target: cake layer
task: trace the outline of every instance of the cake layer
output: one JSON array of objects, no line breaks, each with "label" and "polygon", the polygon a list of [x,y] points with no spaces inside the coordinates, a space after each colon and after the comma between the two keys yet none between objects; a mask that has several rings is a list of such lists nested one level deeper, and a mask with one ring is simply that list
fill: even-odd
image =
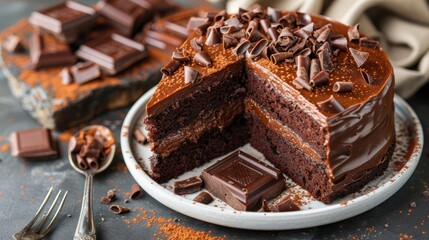
[{"label": "cake layer", "polygon": [[[190,87],[189,92],[184,95],[180,98],[168,103],[169,105],[161,112],[156,114],[148,112],[148,117],[144,120],[149,133],[148,137],[150,142],[156,142],[184,127],[189,125],[208,110],[216,109],[228,102],[232,102],[239,99],[244,99],[245,94],[243,65],[240,61],[236,63],[229,65],[221,72],[207,76],[206,78],[202,79],[200,84],[193,84],[194,88]],[[183,69],[179,70],[183,73]]]},{"label": "cake layer", "polygon": [[286,139],[270,129],[254,115],[247,115],[247,120],[251,134],[250,142],[252,146],[258,150],[278,168],[295,182],[307,190],[316,198],[326,203],[330,203],[335,199],[356,191],[360,189],[377,176],[381,175],[387,167],[395,146],[395,139],[388,145],[388,149],[380,158],[380,164],[373,168],[365,170],[360,174],[360,178],[356,179],[348,184],[339,189],[335,189],[334,185],[328,176],[328,168],[322,163],[315,161],[308,156]]},{"label": "cake layer", "polygon": [[210,160],[225,154],[249,142],[249,133],[244,118],[240,116],[229,126],[222,130],[215,128],[200,137],[196,143],[188,141],[181,144],[177,150],[172,152],[169,156],[164,158],[160,155],[155,154],[150,158],[151,168],[150,176],[156,181],[162,183],[179,176],[185,172],[191,170],[196,167],[200,166]]}]

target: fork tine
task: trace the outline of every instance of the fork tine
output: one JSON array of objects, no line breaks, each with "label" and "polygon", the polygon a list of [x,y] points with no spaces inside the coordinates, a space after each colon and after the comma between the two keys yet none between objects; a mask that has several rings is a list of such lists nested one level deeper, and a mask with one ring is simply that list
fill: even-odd
[{"label": "fork tine", "polygon": [[59,214],[62,209],[63,206],[68,194],[68,191],[66,191],[64,195],[56,212],[53,218],[47,227],[45,231],[41,233],[41,235],[46,236],[52,229],[54,225],[55,224]]},{"label": "fork tine", "polygon": [[35,232],[39,233],[50,215],[57,202],[61,193],[61,189],[56,196],[49,209],[45,216],[43,218],[34,230]]},{"label": "fork tine", "polygon": [[40,215],[47,202],[50,197],[53,190],[53,187],[51,187],[48,192],[38,210],[35,215],[31,220],[24,228],[24,229],[28,229],[31,228],[36,221]]}]

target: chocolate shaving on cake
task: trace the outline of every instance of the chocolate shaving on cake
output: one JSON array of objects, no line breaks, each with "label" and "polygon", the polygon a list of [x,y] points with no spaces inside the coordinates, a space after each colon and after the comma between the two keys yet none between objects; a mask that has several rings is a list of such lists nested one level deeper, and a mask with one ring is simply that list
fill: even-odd
[{"label": "chocolate shaving on cake", "polygon": [[185,66],[184,69],[184,83],[187,84],[195,82],[198,78],[200,74],[197,70],[191,67],[187,66]]},{"label": "chocolate shaving on cake", "polygon": [[254,46],[250,51],[249,53],[251,58],[254,58],[260,55],[263,50],[268,44],[268,40],[264,38],[257,42]]},{"label": "chocolate shaving on cake", "polygon": [[276,41],[279,35],[277,31],[277,28],[273,27],[269,27],[271,28],[268,28],[267,33],[272,41]]},{"label": "chocolate shaving on cake", "polygon": [[278,64],[288,58],[292,58],[293,56],[293,54],[289,52],[277,52],[279,53],[275,53],[270,56],[270,61],[274,63],[274,64]]},{"label": "chocolate shaving on cake", "polygon": [[346,37],[342,37],[334,39],[331,41],[331,45],[336,48],[340,49],[344,51],[347,51],[347,41]]},{"label": "chocolate shaving on cake", "polygon": [[232,17],[230,18],[226,20],[225,19],[225,23],[224,21],[225,25],[230,26],[235,26],[241,28],[243,26],[240,21],[237,17]]},{"label": "chocolate shaving on cake", "polygon": [[331,45],[327,42],[324,43],[317,49],[316,54],[318,54],[323,51],[326,50],[327,50],[330,55],[332,48],[331,50]]},{"label": "chocolate shaving on cake", "polygon": [[379,42],[375,40],[367,38],[368,37],[363,37],[359,39],[359,45],[362,46],[377,49],[375,48],[379,48]]},{"label": "chocolate shaving on cake", "polygon": [[262,28],[265,33],[267,33],[269,28],[271,27],[271,24],[269,20],[267,19],[261,19],[259,22],[259,24]]},{"label": "chocolate shaving on cake", "polygon": [[173,74],[181,65],[181,62],[180,62],[176,60],[172,60],[162,68],[161,71],[164,75],[169,76]]},{"label": "chocolate shaving on cake", "polygon": [[143,145],[144,144],[147,142],[147,138],[144,135],[142,131],[138,128],[136,128],[133,133],[133,136],[134,138],[138,143]]},{"label": "chocolate shaving on cake", "polygon": [[194,62],[199,65],[205,67],[210,67],[212,64],[212,60],[211,62],[210,55],[205,51],[201,51],[195,55],[193,59]]},{"label": "chocolate shaving on cake", "polygon": [[208,35],[206,39],[205,44],[209,46],[213,46],[221,43],[221,36],[216,28],[212,27],[208,29]]},{"label": "chocolate shaving on cake", "polygon": [[370,84],[374,84],[375,81],[366,71],[360,70],[360,72],[362,76],[366,82],[366,83]]},{"label": "chocolate shaving on cake", "polygon": [[211,23],[210,22],[197,26],[194,30],[200,35],[202,35],[206,34],[208,27],[212,26],[211,25]]},{"label": "chocolate shaving on cake", "polygon": [[310,48],[305,48],[301,50],[298,54],[298,55],[307,56],[307,57],[311,55],[312,52]]},{"label": "chocolate shaving on cake", "polygon": [[241,15],[241,19],[246,22],[250,22],[251,20],[257,16],[257,13],[249,11],[246,12]]},{"label": "chocolate shaving on cake", "polygon": [[267,14],[273,23],[274,22],[278,22],[278,20],[279,20],[281,16],[281,12],[278,10],[271,7],[268,7],[267,10]]},{"label": "chocolate shaving on cake", "polygon": [[336,82],[333,86],[333,91],[339,93],[348,92],[352,92],[353,88],[353,83],[349,82]]},{"label": "chocolate shaving on cake", "polygon": [[229,25],[231,26],[222,26],[220,29],[220,33],[223,34],[227,34],[235,32],[241,29],[241,27],[233,25]]},{"label": "chocolate shaving on cake", "polygon": [[215,200],[213,198],[208,192],[204,191],[200,193],[192,200],[199,203],[206,204],[206,205],[209,204]]},{"label": "chocolate shaving on cake", "polygon": [[319,42],[325,42],[329,40],[331,33],[332,32],[331,29],[328,28],[322,32],[317,38],[316,41]]},{"label": "chocolate shaving on cake", "polygon": [[311,59],[310,68],[310,79],[314,77],[315,75],[321,71],[320,65],[320,61],[318,59],[314,58],[315,59]]},{"label": "chocolate shaving on cake", "polygon": [[245,30],[243,29],[238,30],[240,31],[234,32],[229,34],[230,36],[238,39],[239,40],[243,38],[245,38],[246,34]]},{"label": "chocolate shaving on cake", "polygon": [[323,101],[318,102],[317,104],[320,109],[326,112],[334,114],[344,111],[344,108],[337,100],[332,94],[329,98]]},{"label": "chocolate shaving on cake", "polygon": [[351,48],[349,48],[349,50],[358,68],[362,66],[365,63],[369,56],[369,53],[367,52],[359,51],[355,49]]},{"label": "chocolate shaving on cake", "polygon": [[208,23],[210,21],[209,18],[205,17],[206,18],[198,17],[191,17],[188,22],[186,28],[188,31],[193,30],[202,25],[204,25]]},{"label": "chocolate shaving on cake", "polygon": [[278,38],[293,38],[295,37],[293,33],[291,32],[289,27],[286,27],[281,30],[279,35]]},{"label": "chocolate shaving on cake", "polygon": [[[314,29],[313,36],[316,38],[318,38],[320,34],[326,30],[327,29],[331,29],[332,31],[332,24],[330,23],[328,24],[326,24],[315,30]],[[332,33],[331,35],[333,35]]]},{"label": "chocolate shaving on cake", "polygon": [[297,44],[295,44],[295,45],[291,47],[289,51],[293,53],[294,54],[295,54],[302,50],[306,45],[306,41],[302,40]]},{"label": "chocolate shaving on cake", "polygon": [[251,45],[251,44],[248,40],[244,39],[243,38],[233,50],[233,53],[238,56],[240,56],[244,54]]},{"label": "chocolate shaving on cake", "polygon": [[299,84],[298,89],[300,89],[299,85],[300,86],[304,88],[309,91],[312,91],[313,89],[313,87],[309,84],[308,73],[305,67],[299,67],[297,71],[297,76],[295,80],[294,79],[294,83],[295,85]]},{"label": "chocolate shaving on cake", "polygon": [[301,13],[297,12],[296,15],[295,20],[296,18],[296,23],[298,26],[302,26],[310,24],[312,21],[312,19],[310,15],[306,13]]},{"label": "chocolate shaving on cake", "polygon": [[201,37],[198,38],[194,38],[190,40],[190,44],[192,48],[193,49],[198,52],[202,50],[202,44],[203,46],[202,39]]},{"label": "chocolate shaving on cake", "polygon": [[307,74],[310,68],[310,58],[308,56],[298,55],[299,56],[295,57],[295,61],[298,69],[299,69],[303,67],[306,70]]},{"label": "chocolate shaving on cake", "polygon": [[314,23],[311,23],[307,25],[301,28],[300,28],[294,32],[295,35],[300,37],[301,38],[306,39],[310,37],[314,30]]},{"label": "chocolate shaving on cake", "polygon": [[314,87],[316,87],[328,84],[328,74],[324,71],[320,71],[310,78],[310,85]]},{"label": "chocolate shaving on cake", "polygon": [[246,35],[249,41],[251,42],[255,42],[261,40],[259,39],[265,38],[265,34],[264,36],[257,28],[252,28],[252,29],[248,31],[250,32],[246,32]]},{"label": "chocolate shaving on cake", "polygon": [[321,69],[329,73],[333,71],[333,64],[328,50],[326,49],[325,49],[318,53],[319,60],[321,65]]},{"label": "chocolate shaving on cake", "polygon": [[223,35],[222,41],[223,45],[223,48],[226,49],[233,47],[235,47],[238,43],[239,42],[236,38],[232,37],[229,35]]},{"label": "chocolate shaving on cake", "polygon": [[191,60],[191,58],[190,57],[185,55],[181,53],[175,52],[173,52],[172,55],[172,59],[175,60],[179,61],[180,62],[186,62]]},{"label": "chocolate shaving on cake", "polygon": [[352,27],[349,28],[347,33],[348,35],[349,40],[351,41],[355,41],[359,40],[360,36],[359,30],[360,24],[358,24],[360,23],[356,24]]},{"label": "chocolate shaving on cake", "polygon": [[332,55],[336,57],[337,55],[338,57],[338,55],[341,50],[337,48],[337,49],[334,50],[332,54]]},{"label": "chocolate shaving on cake", "polygon": [[294,12],[288,12],[277,21],[283,25],[283,26],[287,27],[295,27],[296,25],[296,20],[297,14]]},{"label": "chocolate shaving on cake", "polygon": [[226,11],[224,10],[221,11],[214,16],[213,20],[216,22],[223,20],[224,20],[224,19],[226,15]]},{"label": "chocolate shaving on cake", "polygon": [[73,80],[68,68],[63,68],[60,73],[61,81],[63,85],[69,85],[74,82],[73,81]]}]

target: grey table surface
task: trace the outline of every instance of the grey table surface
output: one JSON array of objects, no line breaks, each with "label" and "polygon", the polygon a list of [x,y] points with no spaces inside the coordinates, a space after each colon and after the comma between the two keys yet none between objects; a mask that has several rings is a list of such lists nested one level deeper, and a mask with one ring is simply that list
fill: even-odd
[{"label": "grey table surface", "polygon": [[[429,165],[428,145],[425,144],[419,165],[410,180],[392,197],[373,209],[353,218],[336,223],[308,229],[288,231],[254,231],[235,229],[219,226],[192,219],[165,207],[147,194],[139,200],[122,203],[134,180],[125,167],[121,154],[117,154],[112,166],[106,172],[96,176],[94,183],[94,213],[98,239],[167,239],[175,236],[170,230],[172,226],[192,235],[197,239],[197,232],[204,232],[211,236],[229,239],[396,239],[404,238],[429,239],[429,198],[423,196],[422,192],[429,189],[428,183]],[[12,131],[35,127],[39,126],[11,95],[5,77],[0,73],[0,239],[11,239],[11,235],[23,227],[32,217],[47,191],[52,185],[56,189],[68,190],[69,195],[57,225],[47,239],[72,239],[76,226],[80,210],[84,183],[84,177],[73,170],[66,157],[66,141],[60,141],[60,149],[63,154],[59,159],[51,161],[29,161],[11,158],[7,138]],[[19,0],[0,0],[0,30],[29,15],[33,11],[58,1],[48,0],[29,1]],[[428,139],[429,115],[429,86],[426,86],[408,101],[417,113],[422,122],[425,138]],[[111,188],[117,188],[119,197],[118,203],[130,207],[132,212],[120,216],[110,213],[107,205],[99,204],[98,199]],[[92,123],[99,123],[109,126],[117,137],[123,119],[130,107],[127,107],[106,113],[96,118]],[[66,139],[68,133],[78,130],[76,128],[66,132],[54,134],[60,139]],[[409,207],[412,202],[417,203],[415,208]],[[192,239],[191,235],[184,239]]]}]

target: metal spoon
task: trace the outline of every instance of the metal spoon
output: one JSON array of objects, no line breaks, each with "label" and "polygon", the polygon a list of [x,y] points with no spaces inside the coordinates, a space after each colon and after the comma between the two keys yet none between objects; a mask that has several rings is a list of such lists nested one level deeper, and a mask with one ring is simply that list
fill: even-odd
[{"label": "metal spoon", "polygon": [[[93,200],[92,193],[92,184],[94,175],[103,171],[108,168],[113,160],[115,153],[116,146],[114,143],[110,148],[110,152],[102,165],[96,170],[89,169],[84,171],[79,168],[77,162],[75,155],[69,149],[68,156],[71,166],[78,172],[85,175],[85,184],[81,210],[80,215],[74,237],[74,240],[96,240],[96,231],[93,218],[92,201]],[[95,128],[102,129],[108,133],[113,137],[113,135],[109,129],[103,126],[99,125],[90,125],[80,130],[80,131],[74,135],[77,136],[79,132],[84,131]]]}]

